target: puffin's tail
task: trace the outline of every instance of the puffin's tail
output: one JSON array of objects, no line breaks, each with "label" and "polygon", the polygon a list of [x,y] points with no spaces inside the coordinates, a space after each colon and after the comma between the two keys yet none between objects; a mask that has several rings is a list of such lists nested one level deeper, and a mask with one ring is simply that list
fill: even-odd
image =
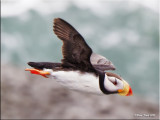
[{"label": "puffin's tail", "polygon": [[61,65],[61,63],[57,63],[47,62],[28,62],[28,65],[34,68],[39,69],[47,68],[48,69],[52,69],[56,67],[60,67]]}]

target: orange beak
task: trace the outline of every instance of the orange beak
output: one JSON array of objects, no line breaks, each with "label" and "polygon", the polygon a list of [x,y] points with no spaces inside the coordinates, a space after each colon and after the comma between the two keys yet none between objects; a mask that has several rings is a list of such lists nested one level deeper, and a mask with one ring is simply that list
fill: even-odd
[{"label": "orange beak", "polygon": [[122,96],[132,96],[133,95],[132,90],[129,84],[124,80],[122,80],[124,85],[123,89],[118,90],[118,94]]},{"label": "orange beak", "polygon": [[35,74],[41,75],[42,76],[46,78],[49,78],[45,75],[50,75],[50,73],[46,71],[35,69],[30,69],[26,68],[25,71],[30,71],[30,73]]}]

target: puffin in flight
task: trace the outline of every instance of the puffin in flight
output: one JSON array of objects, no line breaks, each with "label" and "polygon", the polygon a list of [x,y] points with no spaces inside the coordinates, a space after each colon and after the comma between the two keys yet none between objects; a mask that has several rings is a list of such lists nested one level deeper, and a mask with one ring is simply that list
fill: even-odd
[{"label": "puffin in flight", "polygon": [[123,78],[116,74],[110,72],[106,72],[106,71],[111,70],[115,70],[115,68],[111,61],[100,55],[93,52],[92,50],[85,41],[84,39],[76,29],[64,20],[60,18],[55,18],[53,21],[53,30],[54,32],[60,40],[62,40],[63,44],[62,49],[63,58],[60,63],[46,62],[28,62],[29,67],[30,66],[34,68],[27,68],[24,70],[29,71],[33,74],[36,74],[41,75],[46,78],[52,78],[61,84],[73,90],[84,92],[85,92],[104,95],[114,94],[116,93],[123,96],[131,96],[132,94],[132,90],[130,86]]}]

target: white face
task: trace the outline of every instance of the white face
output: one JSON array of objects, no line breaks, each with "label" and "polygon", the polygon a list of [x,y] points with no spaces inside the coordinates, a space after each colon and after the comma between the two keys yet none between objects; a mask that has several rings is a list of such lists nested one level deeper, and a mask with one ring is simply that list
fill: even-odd
[{"label": "white face", "polygon": [[[104,85],[107,90],[113,92],[120,90],[118,89],[123,89],[123,84],[122,80],[118,79],[118,78],[105,75],[105,78]],[[116,84],[115,85],[115,83],[116,83]]]}]

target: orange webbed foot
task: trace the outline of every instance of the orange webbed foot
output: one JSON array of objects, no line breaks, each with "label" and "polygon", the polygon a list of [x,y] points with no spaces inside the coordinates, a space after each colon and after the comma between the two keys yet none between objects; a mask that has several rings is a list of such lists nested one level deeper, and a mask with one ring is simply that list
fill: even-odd
[{"label": "orange webbed foot", "polygon": [[49,72],[37,69],[32,68],[34,69],[32,69],[26,68],[25,71],[30,71],[30,73],[35,74],[41,75],[42,76],[46,78],[49,78],[45,75],[50,75],[50,73]]}]

